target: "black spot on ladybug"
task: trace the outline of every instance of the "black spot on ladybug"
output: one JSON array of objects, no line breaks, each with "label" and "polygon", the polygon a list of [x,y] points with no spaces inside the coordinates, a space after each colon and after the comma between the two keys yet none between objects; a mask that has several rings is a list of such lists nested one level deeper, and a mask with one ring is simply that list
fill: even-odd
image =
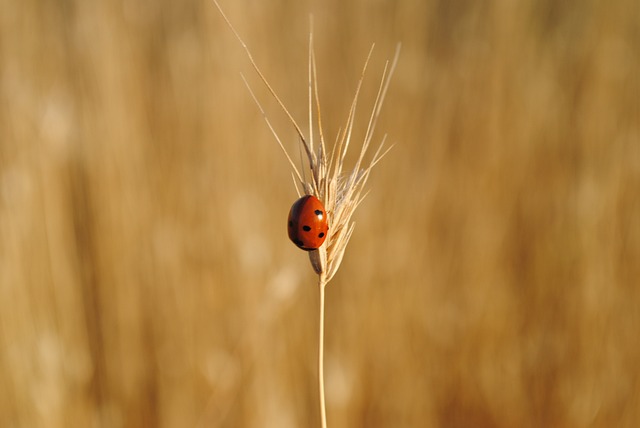
[{"label": "black spot on ladybug", "polygon": [[309,232],[311,229],[311,227],[307,225],[305,225],[304,227],[303,225],[303,230],[307,232]]},{"label": "black spot on ladybug", "polygon": [[314,212],[316,216],[322,217],[323,213],[321,210],[315,210]]},{"label": "black spot on ladybug", "polygon": [[318,236],[320,238],[324,237],[325,234],[321,232]]},{"label": "black spot on ladybug", "polygon": [[299,247],[303,247],[304,243],[302,241],[298,240],[294,242],[296,243],[295,244]]},{"label": "black spot on ladybug", "polygon": [[289,227],[293,227],[293,222],[291,221],[289,221],[288,224]]}]

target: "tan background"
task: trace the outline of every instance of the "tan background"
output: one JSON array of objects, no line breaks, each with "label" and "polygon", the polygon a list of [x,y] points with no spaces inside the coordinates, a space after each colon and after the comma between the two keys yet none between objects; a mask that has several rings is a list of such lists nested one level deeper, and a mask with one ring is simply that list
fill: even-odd
[{"label": "tan background", "polygon": [[[372,174],[371,193],[355,215],[357,226],[339,273],[327,290],[326,381],[330,427],[634,427],[640,419],[640,126],[640,8],[635,0],[593,1],[250,1],[223,1],[223,5],[281,97],[306,130],[306,78],[309,13],[314,14],[323,120],[330,141],[342,126],[368,47],[377,43],[363,94],[356,140],[361,134],[382,67],[399,40],[404,48],[378,129],[397,145]],[[317,289],[308,259],[286,239],[285,218],[295,194],[286,162],[239,77],[245,73],[292,153],[297,154],[294,133],[255,77],[242,50],[210,2],[140,1],[1,1],[0,5],[0,427],[318,427],[316,356]]]}]

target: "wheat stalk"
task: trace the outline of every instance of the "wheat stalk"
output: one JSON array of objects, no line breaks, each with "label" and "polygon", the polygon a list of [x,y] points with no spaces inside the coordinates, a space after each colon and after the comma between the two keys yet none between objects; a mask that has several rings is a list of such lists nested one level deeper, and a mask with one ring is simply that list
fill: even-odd
[{"label": "wheat stalk", "polygon": [[[320,248],[309,252],[311,264],[318,277],[318,284],[320,296],[319,322],[318,372],[321,424],[323,428],[327,427],[324,385],[324,368],[323,364],[324,346],[324,315],[325,287],[337,272],[354,229],[355,223],[351,220],[355,210],[366,196],[364,189],[372,169],[392,147],[385,148],[386,134],[382,139],[371,159],[366,163],[367,155],[389,84],[399,57],[400,45],[398,45],[392,62],[386,61],[373,107],[370,113],[367,127],[360,151],[354,166],[348,171],[345,167],[345,159],[350,145],[360,91],[374,46],[371,47],[364,64],[344,127],[339,133],[331,152],[327,152],[322,125],[315,54],[313,44],[313,28],[311,28],[309,40],[308,96],[309,108],[309,137],[305,138],[302,130],[266,79],[254,60],[252,54],[219,5],[217,0],[212,0],[245,51],[255,71],[296,130],[307,161],[302,167],[308,169],[309,175],[300,173],[247,81],[242,77],[251,95],[259,109],[266,123],[285,155],[292,169],[295,184],[299,184],[305,194],[314,195],[322,202],[327,213],[329,227],[326,239]],[[320,141],[316,148],[314,141],[314,106],[316,113],[316,124]]]}]

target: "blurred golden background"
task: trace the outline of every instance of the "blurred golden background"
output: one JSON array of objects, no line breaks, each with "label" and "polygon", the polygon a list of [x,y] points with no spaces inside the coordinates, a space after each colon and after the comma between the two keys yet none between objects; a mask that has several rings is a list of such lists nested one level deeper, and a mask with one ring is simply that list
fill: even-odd
[{"label": "blurred golden background", "polygon": [[[313,14],[324,129],[330,142],[343,124],[369,47],[377,43],[363,89],[355,140],[361,137],[382,69],[399,41],[404,47],[377,130],[396,145],[373,172],[370,194],[355,215],[357,226],[339,273],[327,288],[326,351],[327,410],[330,427],[634,427],[640,422],[640,8],[636,1],[462,1],[430,0],[284,1],[226,0],[221,3],[277,92],[301,124],[305,126],[309,13]],[[297,154],[296,134],[255,76],[241,48],[211,2],[28,0],[0,3],[0,427],[313,427],[319,424],[316,375],[317,287],[307,256],[288,241],[284,224],[295,195],[287,163],[239,76],[245,74],[291,152]]]}]

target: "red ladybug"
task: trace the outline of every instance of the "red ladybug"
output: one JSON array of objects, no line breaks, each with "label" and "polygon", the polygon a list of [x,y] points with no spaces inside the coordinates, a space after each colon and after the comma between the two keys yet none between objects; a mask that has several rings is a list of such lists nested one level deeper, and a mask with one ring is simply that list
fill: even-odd
[{"label": "red ladybug", "polygon": [[288,235],[292,242],[301,249],[308,251],[314,250],[320,247],[326,239],[328,228],[327,217],[326,212],[321,202],[314,196],[310,195],[306,195],[296,201],[291,208],[288,219]]}]

